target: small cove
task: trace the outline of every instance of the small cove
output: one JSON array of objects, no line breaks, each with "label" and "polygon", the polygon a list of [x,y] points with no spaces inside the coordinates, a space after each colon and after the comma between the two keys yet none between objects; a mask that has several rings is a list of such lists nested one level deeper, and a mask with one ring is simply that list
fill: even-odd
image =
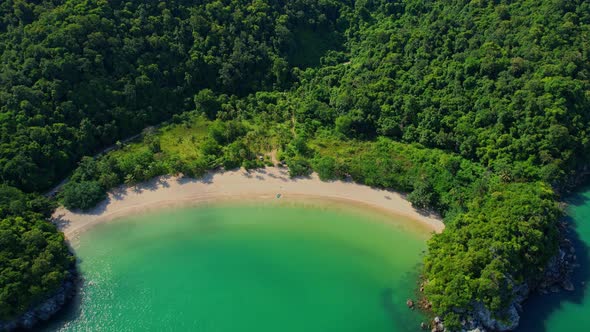
[{"label": "small cove", "polygon": [[260,331],[415,331],[424,318],[418,311],[410,311],[405,304],[406,298],[415,298],[420,263],[430,234],[427,230],[416,227],[413,221],[360,208],[333,203],[290,202],[277,204],[229,203],[161,211],[122,219],[116,222],[101,224],[81,234],[73,244],[79,258],[84,282],[79,299],[46,331],[137,330]]}]

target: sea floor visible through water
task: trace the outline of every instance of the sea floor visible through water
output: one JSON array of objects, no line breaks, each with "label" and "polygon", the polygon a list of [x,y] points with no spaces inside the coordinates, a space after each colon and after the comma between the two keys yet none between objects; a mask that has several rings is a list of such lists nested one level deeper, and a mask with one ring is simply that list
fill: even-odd
[{"label": "sea floor visible through water", "polygon": [[278,204],[226,203],[162,211],[101,224],[83,233],[73,242],[84,281],[78,299],[44,330],[49,331],[274,331],[344,332],[361,331],[418,331],[420,322],[426,320],[422,313],[407,309],[406,300],[416,296],[418,277],[427,239],[432,235],[426,230],[415,226],[416,222],[399,217],[340,204],[294,202]]}]

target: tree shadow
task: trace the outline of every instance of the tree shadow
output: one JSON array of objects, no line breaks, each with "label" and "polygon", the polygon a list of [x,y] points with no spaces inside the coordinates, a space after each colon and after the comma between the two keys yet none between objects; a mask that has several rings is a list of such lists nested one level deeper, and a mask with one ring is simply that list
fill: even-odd
[{"label": "tree shadow", "polygon": [[132,190],[137,193],[141,193],[144,191],[155,191],[161,188],[162,187],[167,188],[170,186],[168,182],[169,178],[168,176],[163,176],[152,179],[146,182],[140,183],[133,186]]},{"label": "tree shadow", "polygon": [[123,200],[126,196],[126,190],[122,188],[116,188],[110,192],[111,197],[116,200]]},{"label": "tree shadow", "polygon": [[302,175],[292,176],[294,177],[289,176],[290,179],[295,182],[301,180],[308,180],[312,179],[311,173],[307,175]]},{"label": "tree shadow", "polygon": [[268,173],[267,176],[274,179],[277,179],[283,182],[288,182],[289,180],[283,176],[278,176],[272,173]]},{"label": "tree shadow", "polygon": [[575,194],[572,195],[566,199],[566,203],[570,205],[571,206],[582,206],[590,202],[590,198],[582,194],[581,193],[590,190],[590,186],[585,186],[587,187],[583,187],[580,191],[580,193]]},{"label": "tree shadow", "polygon": [[[565,221],[569,227],[566,234],[566,238],[570,240],[575,252],[577,259],[576,263],[580,265],[574,270],[570,279],[575,288],[572,292],[562,291],[555,293],[544,295],[537,293],[532,294],[523,305],[524,311],[521,316],[519,328],[515,331],[522,332],[550,332],[545,324],[545,319],[560,309],[566,303],[580,304],[584,301],[585,293],[590,283],[590,250],[589,246],[579,234],[580,223],[588,221],[568,216]],[[579,193],[569,197],[565,201],[569,204],[570,208],[589,204],[590,200],[585,196]],[[579,191],[582,192],[590,188],[587,187]]]},{"label": "tree shadow", "polygon": [[137,194],[139,194],[143,193],[144,189],[143,186],[139,185],[137,185],[132,187],[132,191]]},{"label": "tree shadow", "polygon": [[102,215],[106,210],[108,206],[111,202],[111,199],[112,198],[108,197],[97,205],[96,207],[88,211],[72,211],[83,215],[95,216]]},{"label": "tree shadow", "polygon": [[169,188],[170,186],[169,182],[167,181],[163,181],[161,184],[163,188]]},{"label": "tree shadow", "polygon": [[59,214],[59,215],[51,217],[50,219],[51,223],[55,225],[58,229],[63,229],[67,227],[71,222],[69,220],[65,219],[64,218],[65,214]]},{"label": "tree shadow", "polygon": [[284,176],[289,177],[289,172],[288,168],[280,168],[279,167],[278,172],[281,176]]},{"label": "tree shadow", "polygon": [[[198,183],[209,184],[213,183],[213,179],[215,175],[215,173],[213,172],[209,172],[198,178],[194,178],[185,176],[179,177],[175,180],[178,184],[183,185],[193,183]],[[221,173],[223,172],[218,172]]]}]

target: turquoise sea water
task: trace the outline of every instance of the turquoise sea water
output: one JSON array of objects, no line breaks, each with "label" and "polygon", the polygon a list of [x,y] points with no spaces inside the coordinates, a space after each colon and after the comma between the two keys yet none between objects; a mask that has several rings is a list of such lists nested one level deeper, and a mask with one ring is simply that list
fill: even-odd
[{"label": "turquoise sea water", "polygon": [[525,305],[525,312],[522,317],[519,332],[554,332],[585,331],[590,325],[590,225],[590,186],[578,194],[571,196],[567,201],[569,205],[569,221],[571,226],[570,235],[573,242],[580,267],[576,269],[572,280],[576,288],[575,292],[562,292],[555,294],[540,296],[533,296]]},{"label": "turquoise sea water", "polygon": [[48,331],[188,331],[219,332],[242,331],[375,332],[415,331],[423,318],[419,312],[409,310],[405,304],[407,298],[414,297],[420,262],[429,232],[409,228],[410,222],[348,209],[294,203],[286,205],[226,205],[182,209],[129,218],[98,226],[83,234],[75,246],[84,280],[80,298]]}]

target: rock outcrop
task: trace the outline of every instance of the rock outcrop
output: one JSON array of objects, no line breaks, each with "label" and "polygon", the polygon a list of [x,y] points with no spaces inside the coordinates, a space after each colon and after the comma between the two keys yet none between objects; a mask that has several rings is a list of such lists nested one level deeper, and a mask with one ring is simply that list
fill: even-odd
[{"label": "rock outcrop", "polygon": [[45,301],[32,308],[16,319],[9,321],[0,321],[0,331],[11,331],[19,329],[24,329],[26,330],[34,328],[37,324],[43,321],[46,321],[62,309],[75,294],[77,286],[78,275],[75,266],[69,272],[68,277],[63,282],[60,288],[50,297]]},{"label": "rock outcrop", "polygon": [[534,288],[543,294],[549,293],[552,289],[556,290],[564,289],[568,291],[574,291],[574,286],[569,279],[570,276],[576,266],[576,262],[577,258],[575,253],[575,249],[571,243],[566,237],[561,241],[558,253],[553,257],[551,259],[545,271],[544,277],[538,285]]},{"label": "rock outcrop", "polygon": [[[531,292],[537,291],[542,294],[546,294],[550,292],[557,292],[563,290],[572,291],[576,288],[569,279],[574,269],[577,265],[575,260],[577,259],[575,249],[571,243],[565,236],[567,232],[567,225],[564,223],[560,225],[563,236],[557,254],[549,260],[542,277],[537,280],[530,281],[527,283],[513,284],[513,301],[501,312],[492,312],[482,303],[477,302],[472,304],[473,310],[462,315],[462,332],[510,331],[515,329],[519,324],[523,301],[527,299]],[[445,330],[440,318],[436,317],[432,324],[432,332],[441,332]]]}]

